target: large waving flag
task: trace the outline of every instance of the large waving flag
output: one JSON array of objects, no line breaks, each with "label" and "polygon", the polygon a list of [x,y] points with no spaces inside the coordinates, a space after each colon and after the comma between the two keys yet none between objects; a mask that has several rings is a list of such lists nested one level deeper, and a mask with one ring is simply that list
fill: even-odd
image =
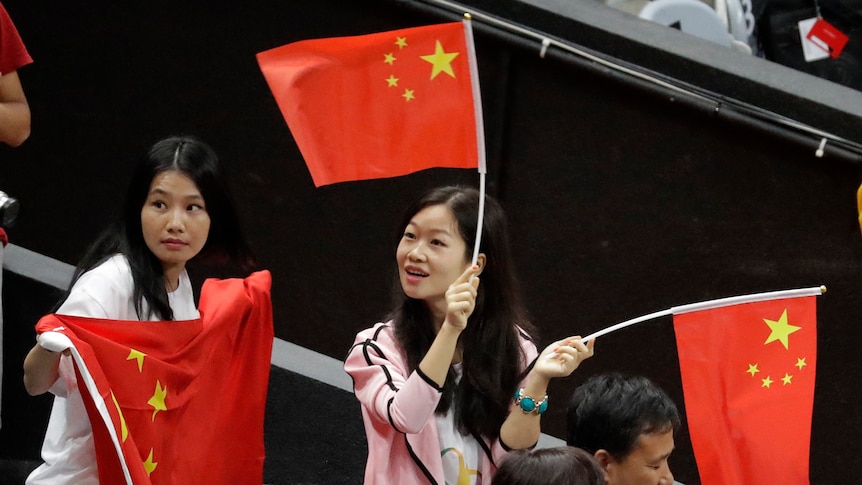
[{"label": "large waving flag", "polygon": [[270,295],[271,278],[268,271],[260,271],[244,279],[207,280],[202,289],[199,308],[202,317],[191,321],[122,322],[48,314],[36,326],[41,339],[49,339],[53,349],[69,347],[74,358],[78,382],[92,425],[101,484],[216,484],[263,483],[264,444],[263,425],[273,337],[272,309]]},{"label": "large waving flag", "polygon": [[815,295],[740,304],[673,315],[689,431],[702,485],[798,484],[809,484],[809,458],[816,364],[816,312]]},{"label": "large waving flag", "polygon": [[257,59],[263,74],[305,160],[316,187],[346,181],[394,177],[433,167],[478,168],[484,170],[481,107],[470,23],[454,22],[365,35],[300,41],[259,53]]}]

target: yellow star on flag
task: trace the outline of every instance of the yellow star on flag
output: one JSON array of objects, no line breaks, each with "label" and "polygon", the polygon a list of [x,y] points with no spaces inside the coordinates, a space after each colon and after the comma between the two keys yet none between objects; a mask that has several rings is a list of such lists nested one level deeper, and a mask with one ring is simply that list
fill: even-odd
[{"label": "yellow star on flag", "polygon": [[384,54],[384,63],[391,65],[393,65],[396,59],[392,53],[387,53],[389,54]]},{"label": "yellow star on flag", "polygon": [[397,78],[393,75],[390,75],[390,77],[386,79],[387,83],[388,83],[388,87],[394,87],[398,85],[399,78]]},{"label": "yellow star on flag", "polygon": [[406,101],[410,102],[408,101],[415,99],[414,92],[414,90],[406,89],[402,97],[404,97]]},{"label": "yellow star on flag", "polygon": [[765,345],[777,340],[781,342],[785,349],[789,349],[789,335],[801,329],[801,327],[788,324],[787,319],[787,310],[785,309],[778,321],[773,321],[765,318],[764,321],[770,328],[771,332],[764,344]]},{"label": "yellow star on flag", "polygon": [[146,354],[142,352],[138,351],[134,349],[130,349],[130,352],[126,359],[127,360],[137,360],[139,372],[142,372],[143,365]]},{"label": "yellow star on flag", "polygon": [[156,415],[159,411],[163,411],[167,410],[165,403],[166,393],[167,395],[166,387],[163,388],[158,380],[157,381],[155,390],[153,396],[149,399],[148,404],[154,408],[152,419],[154,421]]},{"label": "yellow star on flag", "polygon": [[788,374],[789,373],[785,373],[784,377],[781,378],[783,385],[787,385],[790,384],[793,376]]},{"label": "yellow star on flag", "polygon": [[768,376],[764,379],[762,379],[762,387],[770,388],[771,385],[774,381]]},{"label": "yellow star on flag", "polygon": [[115,405],[120,418],[121,434],[122,442],[125,442],[128,436],[128,430],[122,411],[118,402],[113,392],[111,392],[111,396],[113,401]]},{"label": "yellow star on flag", "polygon": [[800,370],[807,365],[806,360],[806,358],[798,358],[796,364],[794,365],[800,369]]},{"label": "yellow star on flag", "polygon": [[400,48],[398,49],[402,49],[408,45],[407,40],[406,42],[406,37],[397,37],[395,44]]},{"label": "yellow star on flag", "polygon": [[451,62],[460,54],[456,52],[450,53],[446,53],[440,41],[436,41],[435,53],[419,57],[433,65],[430,79],[434,79],[440,72],[444,72],[453,78],[456,77],[452,69]]},{"label": "yellow star on flag", "polygon": [[143,463],[143,464],[149,477],[159,464],[153,461],[153,450],[151,447],[149,454],[147,458]]},{"label": "yellow star on flag", "polygon": [[760,372],[757,364],[749,364],[749,367],[747,371],[746,372],[750,373],[752,377],[753,376],[757,373]]}]

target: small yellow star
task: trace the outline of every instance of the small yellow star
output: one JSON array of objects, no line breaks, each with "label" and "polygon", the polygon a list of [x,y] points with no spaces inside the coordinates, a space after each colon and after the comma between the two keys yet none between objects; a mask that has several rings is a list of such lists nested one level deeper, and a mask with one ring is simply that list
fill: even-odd
[{"label": "small yellow star", "polygon": [[788,324],[787,319],[787,310],[785,309],[778,321],[773,321],[765,318],[764,321],[770,328],[771,332],[764,344],[765,345],[777,340],[781,342],[785,349],[789,349],[789,335],[801,329],[801,327]]},{"label": "small yellow star", "polygon": [[158,462],[153,462],[153,450],[152,447],[147,458],[143,463],[143,464],[149,477],[158,465]]},{"label": "small yellow star", "polygon": [[391,65],[393,65],[396,59],[392,53],[387,53],[389,54],[384,54],[384,59],[385,57],[384,63]]},{"label": "small yellow star", "polygon": [[386,79],[387,84],[388,82],[388,87],[394,87],[398,85],[398,84],[399,79],[393,76],[395,75],[390,75],[390,77]]},{"label": "small yellow star", "polygon": [[167,410],[165,403],[165,398],[167,393],[166,388],[161,386],[160,381],[157,380],[155,391],[153,396],[149,399],[148,404],[154,408],[152,419],[154,421],[156,415],[159,411],[163,411]]},{"label": "small yellow star", "polygon": [[774,381],[768,376],[764,379],[762,379],[762,387],[770,388],[771,385]]},{"label": "small yellow star", "polygon": [[414,92],[414,90],[406,89],[405,88],[405,92],[401,96],[405,98],[405,100],[409,102],[411,100],[415,99]]},{"label": "small yellow star", "polygon": [[807,365],[806,360],[806,358],[798,358],[796,364],[794,365],[800,369],[800,370]]},{"label": "small yellow star", "polygon": [[790,384],[793,376],[786,373],[782,379],[783,385],[787,385]]},{"label": "small yellow star", "polygon": [[402,49],[408,45],[408,44],[405,37],[397,37],[397,39],[394,43],[400,48],[398,49]]},{"label": "small yellow star", "polygon": [[450,63],[460,54],[456,52],[452,53],[446,53],[444,50],[440,41],[436,41],[435,51],[434,54],[422,56],[420,58],[432,64],[433,67],[430,79],[434,79],[440,72],[444,72],[450,76],[456,78]]},{"label": "small yellow star", "polygon": [[749,364],[749,367],[747,371],[746,372],[750,373],[752,377],[753,376],[757,373],[760,372],[757,364]]},{"label": "small yellow star", "polygon": [[139,372],[142,372],[143,365],[146,354],[142,352],[138,351],[134,349],[130,349],[130,352],[126,359],[127,360],[137,360]]}]

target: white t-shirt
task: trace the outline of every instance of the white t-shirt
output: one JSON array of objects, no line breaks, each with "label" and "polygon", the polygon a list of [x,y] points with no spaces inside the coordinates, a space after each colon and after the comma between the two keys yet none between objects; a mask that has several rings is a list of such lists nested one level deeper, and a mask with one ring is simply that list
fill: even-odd
[{"label": "white t-shirt", "polygon": [[[444,416],[435,415],[444,474],[446,484],[457,484],[468,483],[476,485],[481,485],[483,477],[479,476],[482,463],[483,454],[477,441],[472,435],[462,435],[456,428],[454,420],[454,404]],[[453,368],[459,381],[462,373],[462,364],[454,364]]]},{"label": "white t-shirt", "polygon": [[[98,485],[98,476],[92,430],[76,380],[72,358],[64,355],[60,358],[59,377],[50,390],[55,396],[41,455],[45,463],[32,472],[26,481],[26,485]],[[72,289],[67,299],[56,312],[58,314],[116,320],[139,320],[133,304],[133,280],[127,260],[123,255],[116,255],[81,276]],[[180,276],[178,288],[167,295],[175,320],[189,320],[198,318],[199,314],[195,306],[192,285],[185,270]],[[144,301],[143,312],[148,310]],[[155,316],[148,320],[159,320]]]}]

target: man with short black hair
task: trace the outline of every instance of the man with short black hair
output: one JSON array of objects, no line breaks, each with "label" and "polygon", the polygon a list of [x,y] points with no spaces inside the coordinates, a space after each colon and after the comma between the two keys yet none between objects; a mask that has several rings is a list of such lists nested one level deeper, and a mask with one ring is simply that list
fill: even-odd
[{"label": "man with short black hair", "polygon": [[645,378],[612,373],[595,376],[576,388],[567,410],[567,444],[581,448],[593,454],[604,470],[608,485],[670,485],[675,483],[667,461],[674,448],[674,434],[681,424],[679,413],[675,404],[664,391]]}]

